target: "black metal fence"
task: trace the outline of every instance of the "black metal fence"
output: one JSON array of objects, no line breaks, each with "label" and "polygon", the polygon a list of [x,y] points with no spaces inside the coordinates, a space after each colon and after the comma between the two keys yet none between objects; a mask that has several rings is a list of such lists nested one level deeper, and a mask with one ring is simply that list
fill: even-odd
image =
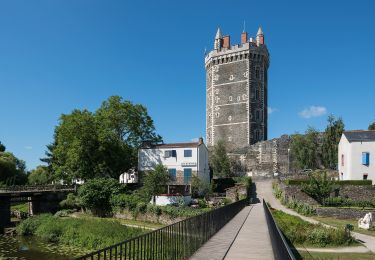
[{"label": "black metal fence", "polygon": [[263,198],[263,205],[266,217],[266,219],[270,235],[271,241],[272,246],[275,257],[276,260],[294,260],[296,259],[286,240],[284,236],[278,227],[267,204],[266,203]]},{"label": "black metal fence", "polygon": [[205,213],[184,220],[128,240],[78,258],[77,259],[122,259],[126,260],[133,259],[186,259],[193,254],[209,239],[229,221],[240,211],[246,206],[248,200],[244,199],[236,202]]}]

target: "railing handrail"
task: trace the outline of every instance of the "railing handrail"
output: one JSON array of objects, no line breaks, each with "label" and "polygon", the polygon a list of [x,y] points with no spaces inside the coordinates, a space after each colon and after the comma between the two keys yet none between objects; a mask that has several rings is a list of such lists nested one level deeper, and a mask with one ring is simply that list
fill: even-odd
[{"label": "railing handrail", "polygon": [[283,234],[279,228],[267,204],[263,198],[263,205],[266,217],[268,228],[270,233],[271,241],[272,246],[274,253],[276,259],[285,260],[294,260],[296,259],[292,251]]},{"label": "railing handrail", "polygon": [[[135,241],[139,242],[143,238],[148,238],[162,234],[160,233],[171,234],[171,230],[174,228],[189,224],[189,222],[193,222],[197,219],[209,219],[213,220],[213,215],[218,213],[218,211],[223,211],[232,208],[233,210],[230,215],[235,214],[229,218],[227,216],[227,222],[242,209],[246,204],[248,200],[244,199],[239,201],[238,201],[222,207],[214,209],[210,211],[194,216],[185,219],[158,229],[150,231],[140,235],[115,244],[87,254],[76,259],[94,259],[94,256],[100,256],[104,251],[105,257],[107,252],[112,256],[112,249],[116,249],[117,253],[117,247],[124,248],[122,247],[127,245],[131,246],[132,242],[135,243]],[[204,237],[203,242],[207,241],[212,235],[218,231],[219,230],[214,230],[213,234],[205,234]],[[182,236],[185,234],[174,232],[178,235]],[[148,252],[153,254],[156,252]],[[160,249],[164,252],[165,254],[164,249]],[[121,255],[119,259],[122,259]],[[200,234],[196,234],[197,236]],[[145,252],[141,252],[141,254]],[[198,248],[194,249],[197,250]]]}]

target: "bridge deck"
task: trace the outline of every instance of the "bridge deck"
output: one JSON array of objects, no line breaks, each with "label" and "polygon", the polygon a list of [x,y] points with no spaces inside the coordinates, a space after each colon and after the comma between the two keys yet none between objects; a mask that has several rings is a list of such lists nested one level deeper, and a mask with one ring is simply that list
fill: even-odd
[{"label": "bridge deck", "polygon": [[190,259],[197,260],[236,259],[274,259],[271,242],[262,203],[258,203],[251,206],[246,207],[216,234],[199,249]]}]

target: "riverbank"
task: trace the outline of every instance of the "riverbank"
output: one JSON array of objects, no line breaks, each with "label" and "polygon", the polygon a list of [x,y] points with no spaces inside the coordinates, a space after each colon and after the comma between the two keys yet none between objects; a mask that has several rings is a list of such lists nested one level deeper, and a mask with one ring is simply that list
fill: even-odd
[{"label": "riverbank", "polygon": [[137,236],[145,232],[144,229],[125,226],[115,220],[95,218],[84,218],[58,217],[48,214],[43,214],[41,215],[32,217],[21,222],[17,229],[18,235],[27,236],[34,236],[44,242],[71,246],[83,248],[89,250],[97,250],[120,242],[135,236]]}]

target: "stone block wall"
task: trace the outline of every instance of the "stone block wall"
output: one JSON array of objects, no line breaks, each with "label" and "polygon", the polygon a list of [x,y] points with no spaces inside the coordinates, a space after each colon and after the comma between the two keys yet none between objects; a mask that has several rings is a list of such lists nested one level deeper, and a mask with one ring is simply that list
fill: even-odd
[{"label": "stone block wall", "polygon": [[248,195],[248,191],[245,185],[236,185],[236,186],[229,188],[226,189],[226,198],[227,198],[234,202],[235,201],[236,201],[241,197],[246,196]]},{"label": "stone block wall", "polygon": [[315,206],[320,204],[314,199],[302,191],[301,192],[301,187],[299,186],[292,185],[288,186],[284,184],[280,184],[280,186],[284,191],[284,195],[286,200],[290,200],[291,199],[301,202],[311,205]]},{"label": "stone block wall", "polygon": [[290,154],[289,150],[291,139],[289,135],[284,135],[279,138],[260,142],[242,149],[229,153],[229,157],[235,161],[239,162],[240,166],[237,170],[237,175],[247,175],[253,177],[273,177],[275,172],[281,175],[285,175],[298,171],[293,166],[293,159]]},{"label": "stone block wall", "polygon": [[320,208],[316,208],[316,213],[318,216],[325,217],[334,217],[340,219],[356,219],[363,218],[367,213],[371,212],[374,217],[375,213],[375,210],[365,210],[349,208],[344,208],[324,207],[318,207]]},{"label": "stone block wall", "polygon": [[355,201],[372,201],[375,197],[375,186],[369,185],[341,185],[338,191],[339,192],[334,194],[334,196],[340,196],[345,198],[349,198]]}]

